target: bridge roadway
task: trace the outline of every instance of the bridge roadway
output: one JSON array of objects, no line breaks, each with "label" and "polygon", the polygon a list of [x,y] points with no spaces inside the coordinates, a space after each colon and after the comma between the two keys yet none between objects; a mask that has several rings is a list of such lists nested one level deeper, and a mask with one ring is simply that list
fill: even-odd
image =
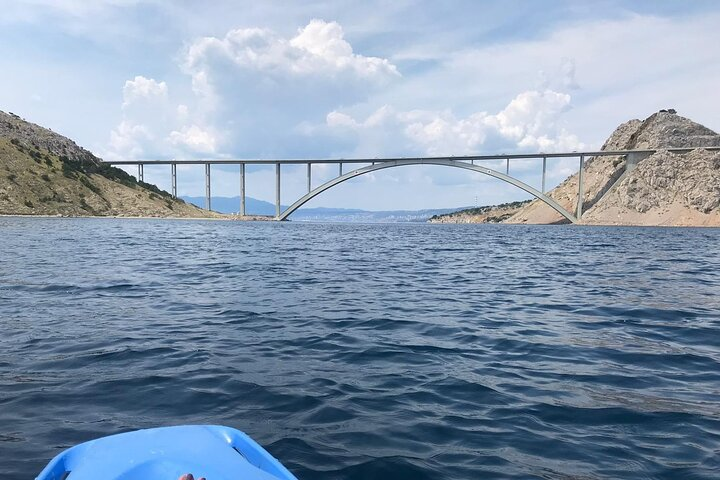
[{"label": "bridge roadway", "polygon": [[[177,165],[205,165],[205,189],[206,209],[211,209],[211,165],[240,165],[240,215],[246,215],[246,191],[245,187],[246,165],[274,165],[276,173],[275,194],[276,220],[283,220],[311,199],[328,189],[352,178],[371,172],[387,168],[411,165],[436,165],[460,168],[485,174],[507,182],[529,193],[547,204],[574,224],[582,217],[584,190],[583,180],[584,164],[587,158],[602,156],[626,156],[626,171],[630,171],[644,158],[658,151],[658,149],[643,149],[637,150],[600,151],[482,155],[431,157],[366,158],[344,159],[205,159],[183,160],[179,159],[161,160],[125,160],[104,162],[111,165],[137,165],[139,181],[144,181],[144,165],[171,165],[172,196],[177,197]],[[572,213],[545,194],[547,160],[554,158],[577,158],[579,162],[579,177],[576,207]],[[281,211],[280,201],[281,185],[280,179],[281,165],[294,165],[303,164],[307,165],[307,193],[288,207],[285,211]],[[542,161],[541,189],[539,190],[516,178],[510,176],[510,161],[520,159],[529,159]],[[312,184],[312,167],[316,164],[338,164],[338,176],[313,189]],[[505,172],[487,168],[478,163],[505,160]],[[690,152],[693,148],[669,148],[664,150],[680,154]],[[342,168],[346,164],[368,164],[344,173]],[[720,150],[718,146],[698,147],[716,151]]]}]

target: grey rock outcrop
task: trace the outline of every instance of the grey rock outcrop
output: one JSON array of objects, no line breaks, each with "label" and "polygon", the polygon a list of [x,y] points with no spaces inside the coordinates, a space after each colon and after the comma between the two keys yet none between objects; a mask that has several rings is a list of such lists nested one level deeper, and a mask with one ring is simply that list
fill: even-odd
[{"label": "grey rock outcrop", "polygon": [[694,150],[685,156],[663,151],[654,154],[643,161],[638,169],[617,187],[617,196],[619,203],[642,213],[661,205],[682,202],[706,214],[720,206],[720,154],[703,150]]},{"label": "grey rock outcrop", "polygon": [[[605,156],[588,159],[584,173],[584,188],[583,209],[586,213],[582,220],[591,223],[623,223],[622,212],[633,212],[627,223],[642,223],[634,213],[643,213],[665,209],[669,211],[671,203],[677,212],[686,207],[708,214],[717,210],[720,203],[720,172],[717,167],[717,153],[698,150],[682,155],[661,151],[641,161],[636,169],[626,173],[625,157],[619,156]],[[720,146],[720,135],[706,127],[669,111],[659,111],[643,121],[632,120],[619,126],[602,146],[603,151],[647,149],[690,148]],[[542,202],[535,201],[512,216],[508,223],[563,223],[563,218]],[[578,175],[574,174],[548,194],[569,210],[574,210],[577,199]],[[602,215],[603,211],[612,213],[612,218]],[[672,219],[664,218],[665,223],[672,223]],[[691,214],[684,212],[685,217]]]},{"label": "grey rock outcrop", "polygon": [[666,112],[659,112],[648,117],[630,138],[627,144],[627,149],[689,148],[713,146],[720,146],[720,135],[712,130],[704,126],[679,115]]},{"label": "grey rock outcrop", "polygon": [[0,111],[0,137],[15,139],[24,146],[32,148],[36,147],[58,157],[63,156],[74,162],[93,167],[98,166],[101,160],[87,150],[81,147],[70,139],[45,128],[27,121],[14,114]]}]

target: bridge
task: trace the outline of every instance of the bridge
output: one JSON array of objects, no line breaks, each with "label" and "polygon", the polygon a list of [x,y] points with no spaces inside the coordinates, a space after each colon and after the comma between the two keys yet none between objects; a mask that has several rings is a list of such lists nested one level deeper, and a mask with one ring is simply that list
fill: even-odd
[{"label": "bridge", "polygon": [[[275,220],[284,220],[304,204],[323,192],[343,182],[361,175],[384,169],[412,165],[435,165],[459,168],[484,174],[498,179],[520,188],[550,206],[570,222],[575,223],[582,217],[584,191],[583,176],[586,159],[602,156],[623,156],[626,160],[626,171],[631,171],[641,160],[658,151],[657,149],[601,151],[547,153],[511,154],[437,157],[330,159],[207,159],[185,160],[178,159],[164,160],[122,160],[104,162],[111,165],[136,165],[138,169],[138,180],[144,181],[144,166],[149,165],[169,165],[172,187],[172,196],[177,198],[177,165],[205,165],[205,209],[211,209],[211,165],[238,165],[240,170],[240,215],[246,215],[245,195],[246,165],[264,165],[275,166]],[[548,159],[577,158],[579,167],[577,199],[574,211],[569,211],[552,198],[546,194],[546,172]],[[306,165],[307,193],[282,211],[280,202],[281,186],[281,166],[286,165],[299,165]],[[513,160],[536,160],[541,170],[541,186],[540,190],[510,175],[510,165]],[[314,188],[312,186],[312,167],[319,164],[337,164],[338,172],[336,177]],[[490,162],[496,163],[503,160],[505,168],[500,170],[490,168],[482,164]],[[690,152],[692,148],[670,148],[665,150],[680,154]],[[708,147],[707,150],[720,150],[720,147]]]}]

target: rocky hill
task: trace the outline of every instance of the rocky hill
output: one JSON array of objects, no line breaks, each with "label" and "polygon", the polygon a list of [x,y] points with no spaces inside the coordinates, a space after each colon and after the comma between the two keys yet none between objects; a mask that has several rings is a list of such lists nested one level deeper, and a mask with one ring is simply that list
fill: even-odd
[{"label": "rocky hill", "polygon": [[[606,156],[587,159],[584,171],[583,223],[592,224],[641,225],[720,225],[720,152],[697,150],[681,155],[660,151],[640,161],[634,170],[626,171],[626,159],[621,156]],[[615,130],[602,147],[603,151],[643,149],[692,148],[704,146],[720,146],[720,134],[679,115],[670,110],[655,113],[643,121],[635,119],[622,124]],[[505,223],[522,223],[543,224],[564,223],[568,221],[543,202],[535,200],[506,216]],[[547,194],[571,212],[575,212],[579,177],[575,173]],[[505,207],[504,215],[509,213]]]},{"label": "rocky hill", "polygon": [[26,121],[15,115],[0,111],[0,214],[13,215],[113,216],[172,217],[214,217],[219,215],[205,211],[178,199],[152,185],[140,182],[122,170],[103,164],[100,159],[71,140],[49,130]]},{"label": "rocky hill", "polygon": [[696,149],[687,154],[680,155],[661,150],[640,162],[637,168],[621,179],[614,188],[594,205],[583,217],[583,223],[594,224],[704,226],[720,226],[720,152]]},{"label": "rocky hill", "polygon": [[471,208],[432,216],[428,221],[431,223],[502,223],[516,213],[523,207],[529,204],[530,200],[525,201],[511,202],[499,205]]}]

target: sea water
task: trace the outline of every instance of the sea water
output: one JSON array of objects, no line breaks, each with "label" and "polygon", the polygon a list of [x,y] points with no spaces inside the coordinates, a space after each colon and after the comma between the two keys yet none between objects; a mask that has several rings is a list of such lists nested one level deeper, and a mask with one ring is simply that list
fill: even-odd
[{"label": "sea water", "polygon": [[32,479],[56,453],[82,441],[134,429],[181,424],[223,424],[246,431],[302,480],[539,478],[546,479],[720,478],[720,229],[394,224],[378,225],[156,220],[0,218],[0,470],[3,480]]}]

